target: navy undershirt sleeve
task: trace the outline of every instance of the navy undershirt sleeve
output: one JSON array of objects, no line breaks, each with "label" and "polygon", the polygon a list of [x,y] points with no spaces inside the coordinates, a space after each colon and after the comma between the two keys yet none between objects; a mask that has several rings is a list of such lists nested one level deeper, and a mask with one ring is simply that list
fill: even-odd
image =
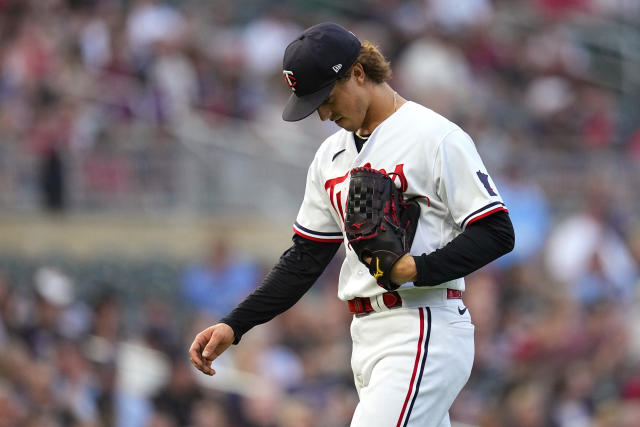
[{"label": "navy undershirt sleeve", "polygon": [[[279,261],[265,278],[260,286],[220,322],[228,324],[233,330],[235,336],[234,345],[239,342],[243,334],[255,326],[267,322],[291,307],[308,291],[322,273],[340,247],[341,243],[315,242],[294,234],[293,246],[283,253]],[[414,257],[418,274],[415,286],[432,286],[467,275],[512,250],[514,243],[513,228],[507,212],[498,212],[473,223],[447,245],[429,254]]]},{"label": "navy undershirt sleeve", "polygon": [[501,211],[478,220],[467,227],[463,232],[442,248],[428,254],[423,254],[419,256],[414,256],[417,270],[417,280],[413,283],[417,286],[432,286],[465,276],[480,268],[512,250],[515,242],[514,230],[508,213]]},{"label": "navy undershirt sleeve", "polygon": [[243,335],[254,326],[267,322],[291,307],[308,291],[322,273],[336,253],[342,243],[326,242],[317,242],[296,235],[292,237],[293,245],[282,255],[277,263],[263,281],[261,285],[229,314],[221,320],[233,329],[235,337],[234,344],[238,343]]}]

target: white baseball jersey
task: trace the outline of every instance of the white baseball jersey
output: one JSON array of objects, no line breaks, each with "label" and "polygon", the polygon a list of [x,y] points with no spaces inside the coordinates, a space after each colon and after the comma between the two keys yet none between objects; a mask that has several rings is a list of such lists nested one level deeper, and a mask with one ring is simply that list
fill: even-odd
[{"label": "white baseball jersey", "polygon": [[[436,113],[414,102],[406,102],[393,114],[377,126],[358,154],[352,133],[343,129],[328,137],[319,148],[308,171],[305,195],[294,225],[294,232],[306,238],[318,241],[339,242],[344,240],[344,219],[349,185],[349,171],[355,167],[365,166],[394,173],[394,181],[407,198],[419,196],[421,214],[411,250],[412,255],[430,253],[444,246],[476,220],[506,208],[471,139],[460,127]],[[358,297],[370,297],[384,292],[345,240],[346,256],[340,272],[338,297],[345,301]],[[464,279],[460,278],[436,286],[464,291]]]}]

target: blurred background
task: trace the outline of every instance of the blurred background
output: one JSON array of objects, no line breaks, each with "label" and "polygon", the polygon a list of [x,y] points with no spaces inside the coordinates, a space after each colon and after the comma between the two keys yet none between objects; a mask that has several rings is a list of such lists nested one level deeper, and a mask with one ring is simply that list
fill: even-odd
[{"label": "blurred background", "polygon": [[219,374],[212,378],[195,373],[186,351],[196,333],[223,316],[256,287],[290,242],[293,222],[303,195],[307,167],[321,141],[337,128],[313,118],[290,124],[279,117],[289,92],[280,75],[283,49],[304,28],[329,19],[378,44],[395,66],[392,85],[404,97],[426,105],[462,126],[473,138],[509,208],[516,231],[515,252],[468,277],[465,297],[476,326],[476,358],[472,377],[450,411],[455,425],[522,427],[640,426],[640,217],[640,2],[633,0],[307,0],[0,0],[0,426],[243,427],[346,427],[357,402],[350,371],[349,313],[336,296],[339,254],[311,291],[292,310],[253,330],[215,363]]}]

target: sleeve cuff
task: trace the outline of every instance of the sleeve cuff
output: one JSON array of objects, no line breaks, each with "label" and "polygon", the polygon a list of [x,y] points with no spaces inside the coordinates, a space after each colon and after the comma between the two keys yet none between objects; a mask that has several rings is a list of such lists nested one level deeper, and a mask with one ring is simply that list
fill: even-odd
[{"label": "sleeve cuff", "polygon": [[297,234],[301,236],[310,240],[321,242],[330,242],[341,243],[343,240],[343,234],[340,232],[320,232],[309,229],[304,227],[297,222],[295,222],[293,226],[293,231]]},{"label": "sleeve cuff", "polygon": [[414,281],[414,286],[428,286],[424,283],[427,272],[424,260],[422,256],[413,256],[416,267],[417,273],[417,277],[415,283]]},{"label": "sleeve cuff", "polygon": [[476,221],[487,216],[499,211],[504,211],[508,213],[508,209],[506,207],[503,202],[493,202],[481,208],[470,214],[463,220],[460,227],[464,230],[467,226]]},{"label": "sleeve cuff", "polygon": [[236,345],[239,343],[242,337],[246,331],[245,331],[231,319],[225,317],[218,322],[226,324],[233,330],[234,334],[234,339],[233,344]]}]

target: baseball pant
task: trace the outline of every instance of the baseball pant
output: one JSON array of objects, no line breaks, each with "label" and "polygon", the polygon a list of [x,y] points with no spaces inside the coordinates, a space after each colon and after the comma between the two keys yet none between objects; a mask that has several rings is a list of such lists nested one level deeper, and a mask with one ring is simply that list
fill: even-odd
[{"label": "baseball pant", "polygon": [[461,299],[450,299],[437,306],[430,306],[411,308],[399,308],[383,312],[375,312],[360,317],[354,316],[351,326],[353,349],[351,362],[356,388],[360,399],[352,420],[351,427],[392,426],[400,427],[417,426],[450,426],[448,410],[469,377],[474,359],[474,328],[470,316]]}]

